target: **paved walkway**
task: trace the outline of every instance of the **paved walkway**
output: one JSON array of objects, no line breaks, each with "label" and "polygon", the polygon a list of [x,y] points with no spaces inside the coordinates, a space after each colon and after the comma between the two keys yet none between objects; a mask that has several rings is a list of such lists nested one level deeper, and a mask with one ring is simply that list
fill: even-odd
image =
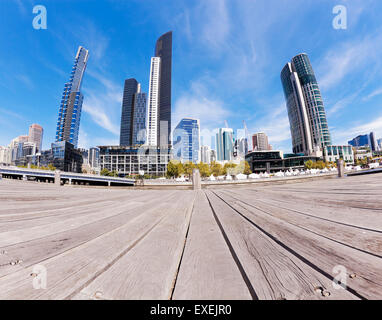
[{"label": "paved walkway", "polygon": [[[6,180],[0,180],[0,299],[382,299],[382,174],[284,184],[222,186],[199,191],[185,190],[153,190],[59,187],[49,184]],[[33,285],[43,274],[41,270],[47,271],[47,289],[35,289]],[[334,289],[332,281],[335,276],[341,277],[343,289]]]}]

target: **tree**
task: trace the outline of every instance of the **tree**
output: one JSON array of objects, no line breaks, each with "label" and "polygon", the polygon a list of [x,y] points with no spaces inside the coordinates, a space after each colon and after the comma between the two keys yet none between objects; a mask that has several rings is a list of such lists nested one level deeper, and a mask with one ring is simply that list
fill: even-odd
[{"label": "tree", "polygon": [[305,162],[305,168],[308,169],[312,169],[313,168],[313,164],[314,164],[312,160],[309,160]]},{"label": "tree", "polygon": [[320,160],[316,162],[316,168],[321,170],[325,168],[325,163],[321,160]]},{"label": "tree", "polygon": [[101,170],[100,175],[105,176],[110,176],[111,172],[107,169],[105,168]]},{"label": "tree", "polygon": [[205,163],[201,162],[197,165],[198,170],[199,169],[201,177],[209,177],[211,173],[209,165]]},{"label": "tree", "polygon": [[233,169],[237,166],[236,164],[232,163],[225,163],[223,169],[223,175],[227,175],[228,174],[230,175],[235,173]]},{"label": "tree", "polygon": [[246,161],[244,161],[244,169],[243,173],[246,175],[250,175],[252,173],[249,163]]},{"label": "tree", "polygon": [[178,177],[184,173],[184,169],[182,164],[180,161],[176,160],[172,160],[168,163],[167,168],[166,176],[170,178],[177,177]]},{"label": "tree", "polygon": [[184,173],[190,177],[191,177],[193,170],[194,169],[196,168],[196,165],[193,163],[189,161],[190,162],[187,162],[183,165],[184,169]]},{"label": "tree", "polygon": [[218,163],[214,161],[212,162],[211,162],[210,166],[210,170],[211,174],[212,174],[216,177],[222,175],[223,173],[223,166],[222,168],[221,164]]}]

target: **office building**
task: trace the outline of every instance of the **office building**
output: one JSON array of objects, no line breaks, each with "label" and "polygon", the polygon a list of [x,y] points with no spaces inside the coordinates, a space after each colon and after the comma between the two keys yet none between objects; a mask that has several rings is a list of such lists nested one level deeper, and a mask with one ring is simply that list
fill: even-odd
[{"label": "office building", "polygon": [[216,151],[217,161],[230,161],[233,159],[234,145],[233,129],[229,128],[219,128],[217,133],[216,134],[216,146],[217,150]]},{"label": "office building", "polygon": [[189,162],[198,163],[200,160],[200,123],[198,119],[184,118],[179,123],[174,130],[173,137],[174,158],[182,162]]},{"label": "office building", "polygon": [[158,123],[159,127],[157,131],[157,141],[161,147],[168,148],[171,144],[171,91],[172,69],[172,31],[169,31],[161,36],[156,42],[155,51],[155,57],[159,57],[160,61],[159,88],[158,115]]},{"label": "office building", "polygon": [[150,74],[149,91],[148,105],[146,125],[146,145],[155,147],[158,146],[158,139],[159,125],[158,121],[159,111],[159,97],[160,75],[161,59],[158,57],[152,57],[151,60]]},{"label": "office building", "polygon": [[138,87],[139,85],[136,79],[131,78],[125,80],[124,87],[122,105],[121,123],[120,130],[120,146],[131,146],[133,143],[133,127],[134,111],[135,95],[138,91]]},{"label": "office building", "polygon": [[99,168],[100,166],[99,162],[100,152],[99,148],[93,147],[94,148],[90,148],[88,154],[88,163],[90,167],[90,168],[94,170]]},{"label": "office building", "polygon": [[270,146],[268,141],[268,137],[265,133],[261,132],[260,133],[256,133],[252,135],[252,141],[253,151],[263,151],[270,150]]},{"label": "office building", "polygon": [[370,140],[370,146],[372,151],[374,152],[378,151],[378,146],[376,137],[374,132],[371,132],[369,136]]},{"label": "office building", "polygon": [[66,141],[71,143],[77,149],[80,122],[83,102],[83,95],[81,92],[81,86],[89,55],[88,50],[80,46],[77,52],[69,81],[65,84],[59,110],[56,134],[56,142]]},{"label": "office building", "polygon": [[209,164],[210,162],[211,164],[211,148],[208,146],[201,146],[201,152],[200,150],[201,156],[201,162]]},{"label": "office building", "polygon": [[35,143],[37,147],[37,152],[41,151],[42,149],[43,131],[43,127],[37,124],[32,124],[29,128],[29,136],[28,141],[31,142]]},{"label": "office building", "polygon": [[382,151],[382,139],[378,139],[377,142],[379,147],[379,151]]},{"label": "office building", "polygon": [[67,172],[72,172],[81,173],[82,171],[83,157],[82,152],[78,149],[76,149],[72,143],[65,141],[56,142],[51,144],[51,149],[46,154],[47,158],[44,165],[51,164],[59,170]]},{"label": "office building", "polygon": [[293,149],[293,153],[302,153],[310,155],[321,150],[326,146],[331,145],[331,140],[323,102],[319,87],[312,67],[307,54],[303,53],[294,57],[291,62],[286,64],[281,73],[281,79],[284,91],[289,118]]},{"label": "office building", "polygon": [[123,177],[127,175],[140,175],[141,173],[156,176],[163,176],[166,174],[168,162],[170,161],[171,151],[170,149],[156,148],[158,147],[143,146],[139,148],[133,147],[111,146],[99,146],[100,152],[100,170],[106,169],[110,171],[116,171],[119,176]]},{"label": "office building", "polygon": [[141,145],[145,144],[146,140],[146,112],[147,110],[146,105],[147,101],[147,97],[146,93],[140,92],[140,85],[138,91],[135,95],[134,103],[133,122],[133,138],[132,145],[134,146]]},{"label": "office building", "polygon": [[250,152],[246,155],[245,159],[248,163],[253,173],[258,173],[265,172],[272,173],[281,171],[292,170],[296,169],[300,170],[305,168],[305,162],[309,160],[316,161],[321,160],[321,158],[314,155],[308,156],[300,154],[285,154],[281,151],[277,150],[265,150],[261,151],[254,151]]},{"label": "office building", "polygon": [[363,135],[359,135],[348,142],[348,144],[354,147],[370,146],[371,145],[370,140],[370,136],[367,134]]},{"label": "office building", "polygon": [[340,159],[344,160],[347,163],[354,163],[354,155],[353,150],[351,145],[347,145],[345,146],[325,146],[323,153],[324,161],[327,162],[335,162]]}]

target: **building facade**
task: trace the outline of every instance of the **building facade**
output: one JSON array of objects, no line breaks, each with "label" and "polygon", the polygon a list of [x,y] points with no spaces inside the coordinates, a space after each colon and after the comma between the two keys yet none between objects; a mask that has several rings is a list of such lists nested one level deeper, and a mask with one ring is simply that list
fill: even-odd
[{"label": "building facade", "polygon": [[256,133],[252,135],[252,141],[253,151],[263,151],[270,150],[270,146],[269,144],[268,137],[265,133],[261,132],[260,133]]},{"label": "building facade", "polygon": [[159,89],[158,116],[159,130],[157,130],[157,142],[164,148],[168,148],[171,144],[171,97],[172,75],[172,31],[169,31],[161,36],[156,42],[155,51],[155,57],[160,58],[160,66]]},{"label": "building facade", "polygon": [[146,125],[146,143],[148,146],[157,147],[158,145],[158,139],[159,125],[158,121],[159,111],[159,99],[160,77],[161,59],[158,57],[152,57],[151,60],[150,75],[149,90],[148,105]]},{"label": "building facade", "polygon": [[281,73],[281,81],[283,86],[289,118],[293,149],[293,153],[302,153],[309,155],[326,146],[331,145],[331,140],[324,106],[321,94],[314,72],[307,54],[303,53],[294,57],[291,62],[286,64]]},{"label": "building facade", "polygon": [[211,163],[211,148],[208,146],[201,146],[201,162],[209,164]]},{"label": "building facade", "polygon": [[247,154],[245,159],[248,163],[253,173],[257,173],[266,172],[270,173],[275,172],[298,169],[299,170],[305,168],[305,162],[309,160],[315,161],[320,160],[320,157],[312,156],[306,156],[302,154],[288,154],[284,155],[282,151],[276,150],[266,150],[264,151],[252,151]]},{"label": "building facade", "polygon": [[65,84],[60,105],[56,133],[56,142],[66,141],[71,143],[77,149],[80,122],[83,102],[83,95],[81,92],[81,86],[89,55],[88,50],[80,46],[77,52],[69,81]]},{"label": "building facade", "polygon": [[100,166],[99,160],[100,156],[100,152],[99,148],[93,147],[94,148],[89,148],[88,157],[88,161],[90,168],[94,170],[99,168]]},{"label": "building facade", "polygon": [[147,97],[146,93],[142,93],[139,91],[135,96],[134,106],[133,127],[133,146],[141,145],[145,144],[146,140],[146,117],[147,107],[146,105],[147,101]]},{"label": "building facade", "polygon": [[126,79],[124,85],[123,97],[122,104],[121,123],[120,128],[120,146],[129,146],[133,145],[133,127],[134,111],[135,95],[138,91],[139,84],[136,79],[130,78],[132,79]]},{"label": "building facade", "polygon": [[217,161],[230,161],[233,159],[234,145],[233,129],[229,128],[219,128],[217,133],[216,134],[216,149]]},{"label": "building facade", "polygon": [[364,134],[366,135],[360,135],[356,137],[349,141],[348,140],[348,144],[354,147],[369,146],[370,146],[370,138],[368,134]]},{"label": "building facade", "polygon": [[340,159],[344,160],[347,163],[354,163],[354,155],[353,150],[351,145],[347,145],[345,146],[326,146],[323,151],[324,161],[327,162],[335,162]]},{"label": "building facade", "polygon": [[118,175],[122,177],[128,175],[138,175],[142,173],[150,175],[163,176],[166,174],[168,162],[170,161],[171,154],[170,149],[162,149],[155,147],[143,146],[139,148],[131,147],[109,146],[99,146],[100,152],[100,168],[101,170],[105,169],[118,172]]},{"label": "building facade", "polygon": [[180,160],[182,162],[189,162],[198,163],[200,160],[200,123],[198,119],[184,118],[179,123],[174,130],[173,137],[174,159]]},{"label": "building facade", "polygon": [[41,151],[42,149],[43,131],[43,127],[37,124],[32,124],[29,128],[29,142],[32,142],[36,144],[37,148],[37,152]]}]

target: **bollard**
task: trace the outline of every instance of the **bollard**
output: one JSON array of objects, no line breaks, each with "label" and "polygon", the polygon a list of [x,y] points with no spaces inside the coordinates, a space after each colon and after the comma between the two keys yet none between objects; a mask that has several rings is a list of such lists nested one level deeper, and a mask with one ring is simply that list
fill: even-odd
[{"label": "bollard", "polygon": [[57,186],[61,186],[61,177],[60,170],[56,170],[55,173],[55,177],[54,182]]},{"label": "bollard", "polygon": [[198,169],[193,169],[192,182],[193,186],[193,190],[201,190],[201,182],[200,173]]},{"label": "bollard", "polygon": [[344,176],[344,172],[345,170],[344,165],[344,161],[340,159],[338,159],[337,162],[338,177],[341,178],[345,177]]}]

